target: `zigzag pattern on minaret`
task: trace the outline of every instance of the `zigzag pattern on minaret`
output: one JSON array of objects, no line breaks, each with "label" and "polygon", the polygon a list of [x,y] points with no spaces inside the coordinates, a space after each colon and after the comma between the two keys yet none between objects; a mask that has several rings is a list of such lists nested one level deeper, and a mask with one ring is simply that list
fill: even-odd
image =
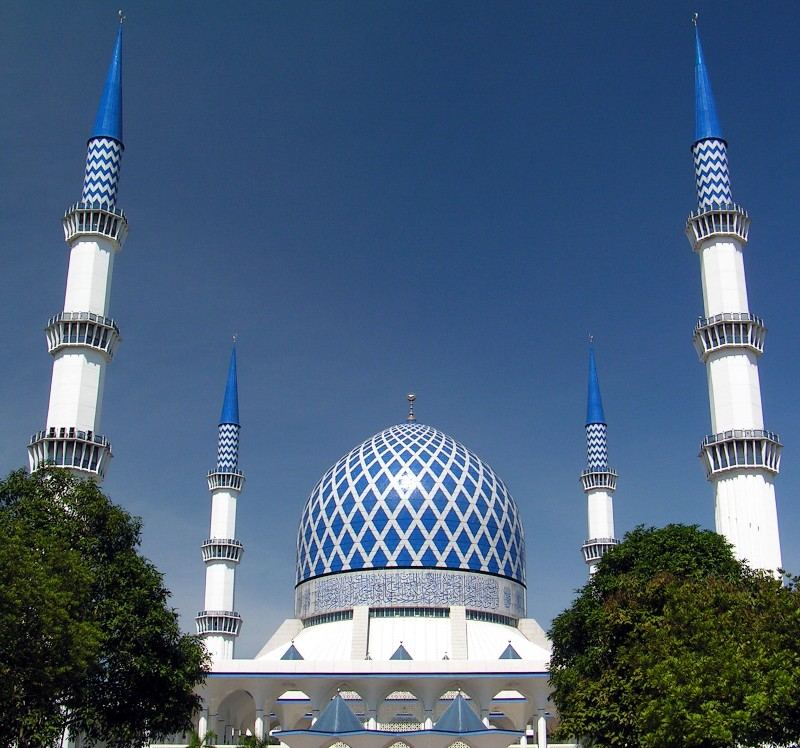
[{"label": "zigzag pattern on minaret", "polygon": [[238,458],[239,426],[235,424],[220,424],[219,428],[217,466],[216,469],[220,472],[232,472],[236,470],[238,466]]},{"label": "zigzag pattern on minaret", "polygon": [[727,205],[733,203],[728,165],[727,150],[725,142],[719,139],[706,139],[695,143],[692,149],[694,161],[697,193],[699,206],[703,209],[721,205]]},{"label": "zigzag pattern on minaret", "polygon": [[605,423],[586,424],[587,450],[587,469],[591,471],[596,471],[600,472],[608,470],[607,437],[607,427]]},{"label": "zigzag pattern on minaret", "polygon": [[88,143],[85,176],[81,201],[88,204],[111,208],[115,206],[116,202],[122,151],[122,145],[114,139],[106,138],[94,138]]}]

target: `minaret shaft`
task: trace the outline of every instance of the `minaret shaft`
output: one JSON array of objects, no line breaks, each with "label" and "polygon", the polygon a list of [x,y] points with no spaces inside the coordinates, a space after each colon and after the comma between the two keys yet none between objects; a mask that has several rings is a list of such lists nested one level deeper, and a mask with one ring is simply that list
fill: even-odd
[{"label": "minaret shaft", "polygon": [[111,285],[115,254],[119,248],[114,242],[104,238],[82,237],[71,246],[64,306],[64,311],[75,312],[87,311],[102,316],[109,316]]},{"label": "minaret shaft", "polygon": [[714,484],[716,529],[733,545],[736,555],[754,568],[774,571],[782,565],[773,479],[779,469],[781,445],[777,435],[765,430],[758,367],[766,331],[763,321],[750,312],[744,265],[744,248],[748,240],[750,217],[733,201],[726,145],[721,129],[698,33],[696,29],[695,84],[696,106],[696,130],[693,151],[698,210],[690,215],[686,234],[700,261],[705,316],[696,324],[694,344],[706,368],[712,433],[704,439],[700,449],[709,480]]}]

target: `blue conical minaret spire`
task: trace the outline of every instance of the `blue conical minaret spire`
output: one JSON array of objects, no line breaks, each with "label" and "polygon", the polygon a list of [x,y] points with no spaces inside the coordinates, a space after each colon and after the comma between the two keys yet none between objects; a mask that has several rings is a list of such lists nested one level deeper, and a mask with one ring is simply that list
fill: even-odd
[{"label": "blue conical minaret spire", "polygon": [[102,94],[94,122],[90,138],[111,138],[123,145],[122,91],[122,80],[121,76],[122,60],[122,36],[124,15],[120,15],[120,20],[111,60]]},{"label": "blue conical minaret spire", "polygon": [[238,393],[237,370],[236,347],[234,342],[231,353],[226,388],[219,423],[239,426]]},{"label": "blue conical minaret spire", "polygon": [[693,19],[695,35],[695,135],[692,151],[694,159],[698,204],[700,212],[719,206],[727,206],[733,203],[732,193],[729,174],[726,142],[723,138],[709,76],[701,43],[696,13]]},{"label": "blue conical minaret spire", "polygon": [[609,468],[607,448],[607,428],[598,379],[594,347],[590,337],[588,377],[587,412],[586,420],[587,466],[581,475],[581,483],[588,502],[588,539],[581,548],[583,557],[593,574],[601,557],[611,548],[618,543],[614,536],[613,505],[613,494],[616,487],[617,473]]},{"label": "blue conical minaret spire", "polygon": [[594,347],[590,342],[589,355],[589,364],[588,387],[586,425],[595,424],[605,424],[605,418],[599,384],[596,365]]},{"label": "blue conical minaret spire", "polygon": [[697,24],[697,16],[693,19],[695,35],[695,142],[701,140],[710,138],[723,139],[723,134],[717,113],[715,101],[701,43],[699,28]]}]

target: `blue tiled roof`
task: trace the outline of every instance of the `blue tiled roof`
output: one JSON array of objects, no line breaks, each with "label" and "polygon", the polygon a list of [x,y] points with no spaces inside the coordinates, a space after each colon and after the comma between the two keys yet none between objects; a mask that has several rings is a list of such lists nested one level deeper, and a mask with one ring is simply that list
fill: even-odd
[{"label": "blue tiled roof", "polygon": [[90,139],[102,137],[112,138],[120,143],[123,143],[123,120],[122,97],[121,64],[122,38],[122,24],[120,23],[117,34],[111,61],[91,134]]},{"label": "blue tiled roof", "polygon": [[305,660],[299,651],[292,642],[290,646],[282,656],[281,659],[286,661],[291,660]]},{"label": "blue tiled roof", "polygon": [[464,697],[459,693],[447,709],[433,727],[434,731],[460,734],[486,731],[488,729],[469,705]]},{"label": "blue tiled roof", "polygon": [[410,654],[401,642],[393,654],[391,655],[390,660],[411,660],[413,659]]},{"label": "blue tiled roof", "polygon": [[315,723],[311,726],[309,731],[313,732],[333,734],[359,732],[364,730],[364,726],[349,707],[340,694],[337,694],[324,709]]},{"label": "blue tiled roof", "polygon": [[722,129],[717,114],[715,101],[703,53],[699,32],[699,28],[695,24],[695,142],[712,138],[723,139]]},{"label": "blue tiled roof", "polygon": [[509,641],[507,646],[498,659],[521,659],[521,657]]}]

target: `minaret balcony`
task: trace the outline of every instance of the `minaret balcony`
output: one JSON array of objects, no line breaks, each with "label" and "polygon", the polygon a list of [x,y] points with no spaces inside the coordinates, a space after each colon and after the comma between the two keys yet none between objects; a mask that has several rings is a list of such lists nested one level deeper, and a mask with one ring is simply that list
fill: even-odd
[{"label": "minaret balcony", "polygon": [[121,248],[128,233],[128,223],[123,211],[107,206],[103,206],[99,203],[86,203],[80,202],[71,206],[66,210],[62,223],[66,242],[70,243],[75,239],[84,235],[96,235],[105,237],[113,241]]},{"label": "minaret balcony", "polygon": [[38,432],[31,437],[28,447],[32,472],[48,465],[68,469],[102,479],[112,457],[111,446],[105,436],[88,431],[77,430],[73,427],[51,427],[47,430]]},{"label": "minaret balcony", "polygon": [[746,211],[736,204],[732,203],[725,205],[718,205],[692,212],[687,220],[686,234],[693,249],[698,250],[702,242],[716,236],[728,236],[736,238],[743,244],[747,243],[751,220]]},{"label": "minaret balcony", "polygon": [[748,312],[728,312],[718,314],[708,318],[700,318],[695,328],[693,340],[696,349],[701,360],[705,362],[711,353],[717,350],[725,348],[748,348],[760,356],[763,352],[766,329],[763,320]]},{"label": "minaret balcony", "polygon": [[704,460],[708,479],[727,471],[747,469],[762,469],[774,474],[779,472],[782,447],[779,436],[775,433],[759,429],[737,429],[706,436],[701,443],[700,457]]},{"label": "minaret balcony", "polygon": [[48,319],[48,324],[45,330],[49,353],[53,354],[64,348],[74,346],[87,347],[105,353],[110,361],[113,356],[120,338],[119,328],[113,319],[87,312],[63,312]]},{"label": "minaret balcony", "polygon": [[580,478],[585,493],[595,489],[603,489],[613,491],[616,489],[617,475],[616,471],[609,469],[602,471],[586,470],[582,472]]},{"label": "minaret balcony", "polygon": [[609,538],[588,539],[581,548],[586,564],[596,564],[607,552],[620,543],[619,539]]},{"label": "minaret balcony", "polygon": [[243,544],[239,541],[235,539],[227,539],[211,538],[204,541],[201,547],[202,551],[203,561],[207,563],[220,560],[239,563],[243,550]]},{"label": "minaret balcony", "polygon": [[227,635],[238,636],[242,623],[242,619],[238,612],[232,611],[199,611],[196,620],[197,634],[201,636],[218,634]]},{"label": "minaret balcony", "polygon": [[208,472],[207,478],[209,491],[217,489],[228,489],[241,492],[245,479],[243,474],[240,470],[226,471],[218,471],[214,470]]}]

